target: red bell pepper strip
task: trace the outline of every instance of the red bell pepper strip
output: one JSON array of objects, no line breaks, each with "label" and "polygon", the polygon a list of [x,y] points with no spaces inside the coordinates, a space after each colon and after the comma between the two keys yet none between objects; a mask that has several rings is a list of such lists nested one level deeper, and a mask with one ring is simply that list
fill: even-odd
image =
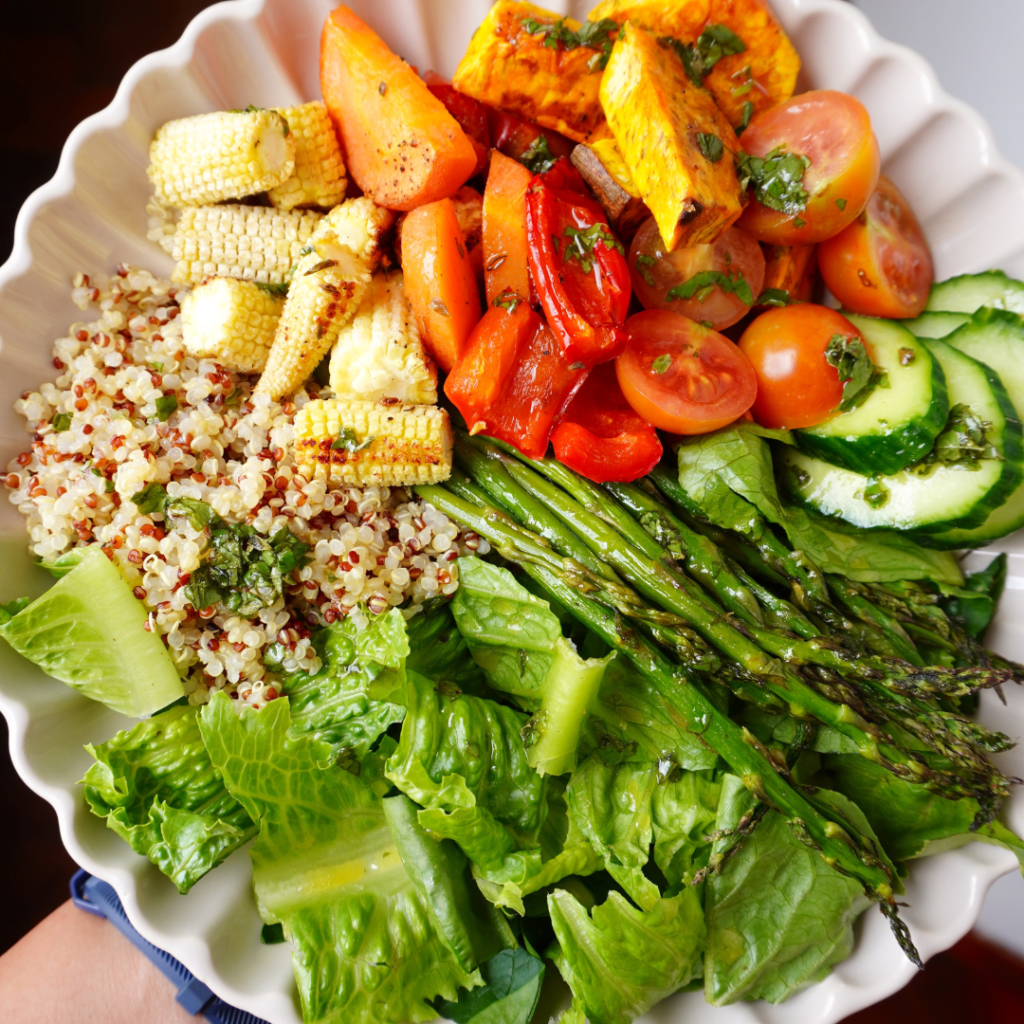
[{"label": "red bell pepper strip", "polygon": [[631,408],[620,389],[613,363],[606,363],[594,369],[567,409],[562,420],[553,432],[551,439],[556,456],[563,464],[595,482],[631,482],[649,473],[662,458],[663,448],[655,429]]},{"label": "red bell pepper strip", "polygon": [[529,268],[547,318],[569,363],[588,368],[616,357],[624,348],[627,336],[623,327],[628,311],[632,289],[624,248],[611,231],[599,204],[583,192],[582,178],[567,161],[561,161],[549,173],[535,177],[526,193]]},{"label": "red bell pepper strip", "polygon": [[428,88],[443,104],[459,124],[469,139],[477,155],[477,164],[470,178],[486,169],[489,161],[491,143],[487,109],[482,103],[457,91],[444,77],[432,71],[427,71],[422,77]]},{"label": "red bell pepper strip", "polygon": [[553,425],[586,379],[587,371],[571,368],[562,354],[551,330],[531,307],[510,290],[497,298],[471,335],[465,353],[446,380],[445,393],[463,416],[472,434],[481,433],[508,442],[529,458],[540,458],[545,454]]},{"label": "red bell pepper strip", "polygon": [[543,128],[516,115],[490,107],[486,107],[492,145],[505,155],[530,166],[534,173],[544,170],[544,164],[562,157],[569,157],[576,144],[556,131]]}]

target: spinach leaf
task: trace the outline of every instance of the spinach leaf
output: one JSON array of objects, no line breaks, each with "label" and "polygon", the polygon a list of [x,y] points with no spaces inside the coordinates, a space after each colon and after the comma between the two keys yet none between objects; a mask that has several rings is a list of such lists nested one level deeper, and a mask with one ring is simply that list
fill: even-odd
[{"label": "spinach leaf", "polygon": [[459,999],[454,1002],[439,1000],[433,1005],[439,1016],[458,1024],[530,1024],[538,1002],[545,973],[544,961],[517,946],[502,951],[479,967],[484,986],[460,993]]}]

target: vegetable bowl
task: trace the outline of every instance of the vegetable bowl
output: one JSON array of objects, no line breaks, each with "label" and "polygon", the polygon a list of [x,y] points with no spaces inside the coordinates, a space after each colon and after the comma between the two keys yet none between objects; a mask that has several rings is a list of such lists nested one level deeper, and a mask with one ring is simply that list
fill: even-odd
[{"label": "vegetable bowl", "polygon": [[[67,299],[67,283],[77,272],[123,260],[166,274],[170,263],[146,237],[146,151],[155,129],[171,119],[214,110],[297,103],[318,96],[316,45],[329,3],[242,0],[205,11],[175,48],[147,58],[130,72],[112,106],[75,130],[55,179],[30,199],[19,221],[15,253],[0,275],[0,329],[5,367],[2,440],[7,458],[22,448],[24,430],[10,408],[17,396],[53,374],[46,343],[78,318]],[[77,784],[91,761],[82,746],[111,738],[126,720],[39,674],[4,646],[0,704],[10,723],[15,764],[28,783],[56,807],[65,841],[79,863],[114,885],[139,932],[175,956],[223,998],[277,1024],[298,1020],[288,947],[260,944],[260,922],[251,898],[252,871],[246,850],[239,850],[183,898],[88,811]],[[916,208],[931,243],[939,278],[998,266],[1017,277],[1024,275],[1024,180],[1001,161],[976,115],[942,95],[930,71],[913,54],[879,40],[858,12],[835,0],[779,0],[773,5],[804,60],[802,88],[834,88],[858,95],[871,112],[886,171]],[[676,995],[653,1012],[664,1019],[834,1021],[894,991],[912,975],[880,914],[869,914],[858,925],[855,951],[825,979],[776,1008],[762,1002],[711,1008],[698,992]],[[915,863],[908,879],[905,918],[923,957],[949,946],[973,924],[990,881],[1016,866],[1006,850],[973,844]],[[416,65],[450,74],[488,6],[484,3],[394,3],[352,5],[397,52]],[[1007,657],[1024,659],[1021,549],[1018,535],[971,556],[970,568],[982,568],[999,549],[1010,553],[1010,584],[988,642]],[[44,580],[25,552],[24,525],[6,502],[1,513],[5,596],[42,591]],[[982,699],[981,721],[1017,739],[1024,733],[1024,702],[1010,691],[1005,709],[987,692]],[[1021,754],[1013,751],[995,758],[1004,775],[1024,774]],[[1006,820],[1020,833],[1024,818],[1019,797],[1006,803]]]}]

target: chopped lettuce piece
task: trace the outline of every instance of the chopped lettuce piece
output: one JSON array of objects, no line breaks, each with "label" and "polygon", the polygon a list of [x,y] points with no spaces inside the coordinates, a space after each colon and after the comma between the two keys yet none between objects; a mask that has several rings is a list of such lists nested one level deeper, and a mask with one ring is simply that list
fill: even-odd
[{"label": "chopped lettuce piece", "polygon": [[170,656],[157,633],[146,630],[147,612],[101,549],[85,549],[80,562],[45,593],[0,626],[0,634],[19,653],[51,675],[93,699],[129,717],[139,718],[154,714],[184,696],[184,688]]},{"label": "chopped lettuce piece", "polygon": [[539,999],[545,972],[544,961],[520,947],[502,951],[481,966],[480,970],[484,985],[461,994],[457,1002],[439,1000],[434,1004],[439,1016],[456,1024],[530,1024]]},{"label": "chopped lettuce piece", "polygon": [[138,853],[147,857],[185,893],[212,868],[256,834],[257,829],[245,810],[226,790],[205,749],[194,708],[175,708],[117,734],[110,742],[86,748],[96,760],[82,779],[89,808]]},{"label": "chopped lettuce piece", "polygon": [[200,726],[213,763],[222,773],[226,786],[261,828],[251,853],[257,902],[266,924],[280,923],[295,948],[293,959],[304,1020],[310,1024],[396,1024],[429,1020],[436,1015],[429,1002],[438,997],[454,1001],[459,989],[481,984],[480,973],[465,971],[454,958],[435,927],[431,909],[406,872],[387,823],[380,798],[362,778],[340,768],[319,768],[329,760],[330,746],[311,737],[293,737],[287,697],[258,710],[243,709],[237,714],[226,695],[216,693],[201,714]]},{"label": "chopped lettuce piece", "polygon": [[[723,1005],[743,999],[763,999],[777,1004],[804,987],[825,977],[832,966],[849,956],[853,948],[853,920],[868,905],[859,883],[828,866],[818,852],[802,843],[783,816],[768,810],[751,834],[744,837],[728,835],[716,843],[715,852],[721,854],[734,843],[740,843],[707,880],[707,949],[705,959],[705,996],[712,1005]],[[755,802],[738,777],[724,776],[717,825],[722,832],[733,832]]]},{"label": "chopped lettuce piece", "polygon": [[700,974],[706,924],[697,891],[687,887],[676,896],[657,900],[649,911],[636,909],[620,893],[612,891],[606,901],[589,911],[565,890],[557,890],[548,896],[548,905],[559,948],[554,960],[574,994],[574,1003],[590,1020],[604,1024],[629,1024],[658,1002],[682,988]]},{"label": "chopped lettuce piece", "polygon": [[466,641],[456,625],[449,603],[446,601],[430,608],[425,602],[424,609],[405,623],[411,653],[406,661],[406,668],[442,684],[453,686],[465,692],[479,694],[486,689],[486,678],[470,654]]}]

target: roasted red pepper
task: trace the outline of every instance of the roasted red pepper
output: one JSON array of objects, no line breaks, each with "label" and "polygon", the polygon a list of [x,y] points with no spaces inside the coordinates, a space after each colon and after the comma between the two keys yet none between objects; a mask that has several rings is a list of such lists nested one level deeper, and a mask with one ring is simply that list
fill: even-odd
[{"label": "roasted red pepper", "polygon": [[422,77],[428,88],[445,106],[462,128],[469,139],[477,155],[477,165],[471,176],[472,177],[484,170],[488,165],[491,144],[487,108],[480,102],[455,90],[446,78],[432,71],[427,71]]},{"label": "roasted red pepper", "polygon": [[465,354],[445,381],[445,393],[462,414],[471,432],[482,433],[510,443],[529,458],[540,458],[545,454],[553,424],[562,413],[586,378],[587,371],[579,369],[573,370],[562,354],[553,333],[540,316],[522,299],[508,291],[497,298],[471,335]]},{"label": "roasted red pepper", "polygon": [[513,114],[490,107],[486,107],[492,145],[502,153],[529,166],[534,173],[547,169],[547,165],[561,157],[569,157],[576,144],[556,131],[542,128]]},{"label": "roasted red pepper", "polygon": [[624,347],[627,335],[623,328],[632,292],[624,247],[613,234],[599,204],[587,194],[581,176],[567,161],[560,160],[551,171],[535,177],[526,193],[529,268],[547,318],[569,363],[588,368],[616,357]]},{"label": "roasted red pepper", "polygon": [[633,410],[626,400],[618,383],[614,364],[606,363],[593,370],[568,407],[562,420],[553,432],[551,439],[557,458],[568,467],[596,482],[631,482],[649,473],[661,459],[663,449],[655,429]]}]

